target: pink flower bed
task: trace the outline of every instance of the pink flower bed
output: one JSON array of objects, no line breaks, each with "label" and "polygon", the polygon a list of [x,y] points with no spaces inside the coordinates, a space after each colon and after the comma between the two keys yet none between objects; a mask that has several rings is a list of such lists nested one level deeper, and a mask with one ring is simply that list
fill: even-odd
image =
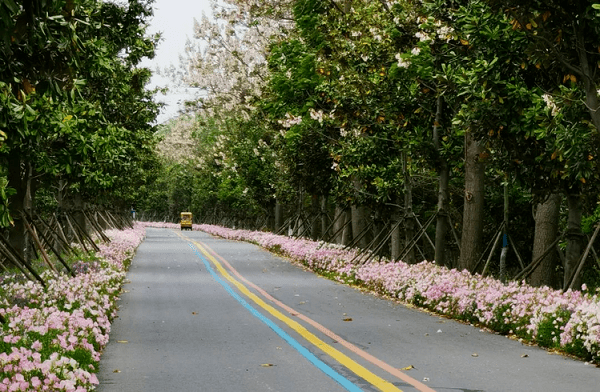
[{"label": "pink flower bed", "polygon": [[57,277],[48,272],[42,274],[47,284],[46,288],[37,282],[25,281],[19,276],[3,276],[0,287],[0,313],[7,321],[0,330],[0,391],[92,391],[98,380],[95,374],[102,349],[108,342],[110,323],[116,312],[116,300],[126,273],[124,262],[133,256],[135,250],[144,238],[145,228],[137,223],[133,229],[121,231],[113,230],[105,232],[111,239],[110,244],[100,244],[99,258],[93,261],[81,261],[76,267],[78,274],[74,277],[64,274]]},{"label": "pink flower bed", "polygon": [[600,362],[600,301],[597,293],[584,292],[569,290],[564,292],[546,287],[531,287],[524,282],[512,282],[506,285],[495,279],[439,266],[427,261],[412,265],[401,262],[373,262],[362,265],[350,264],[356,255],[355,250],[345,250],[337,245],[255,231],[235,230],[209,225],[194,225],[194,229],[232,240],[248,241],[285,256],[314,270],[346,283],[362,285],[383,295],[479,326],[486,327],[503,334],[513,335],[521,339],[578,356],[596,363]]}]

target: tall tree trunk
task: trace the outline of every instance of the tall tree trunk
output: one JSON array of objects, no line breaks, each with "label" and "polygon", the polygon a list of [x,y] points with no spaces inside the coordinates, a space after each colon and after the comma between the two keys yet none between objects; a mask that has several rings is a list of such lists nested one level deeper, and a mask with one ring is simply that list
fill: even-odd
[{"label": "tall tree trunk", "polygon": [[[352,234],[355,241],[360,238],[355,245],[361,248],[365,248],[369,245],[369,240],[368,236],[365,232],[368,224],[368,211],[367,207],[355,204],[351,205],[352,229]],[[354,178],[352,180],[356,195],[356,199],[359,199],[359,192],[362,187],[362,185],[358,179]]]},{"label": "tall tree trunk", "polygon": [[[535,216],[535,228],[532,261],[536,260],[553,244],[556,239],[558,234],[559,216],[560,207],[562,196],[559,194],[552,194],[546,201],[537,205]],[[560,288],[561,284],[556,272],[560,262],[556,251],[551,251],[541,262],[531,275],[531,284],[534,286],[541,286],[546,285],[555,288]]]},{"label": "tall tree trunk", "polygon": [[445,257],[446,239],[446,235],[449,225],[448,220],[447,203],[449,196],[448,187],[449,183],[450,171],[449,166],[446,162],[442,162],[439,172],[438,205],[437,206],[436,230],[435,239],[435,262],[439,265],[447,265]]},{"label": "tall tree trunk", "polygon": [[311,215],[310,219],[311,227],[311,240],[318,240],[320,235],[320,199],[318,195],[311,195]]},{"label": "tall tree trunk", "polygon": [[[450,173],[449,166],[446,160],[438,156],[439,163],[438,176],[439,183],[438,188],[438,197],[435,242],[435,253],[434,260],[439,265],[446,265],[445,254],[445,239],[448,227],[447,208],[447,203],[449,196],[448,188]],[[433,143],[438,155],[441,150],[440,131],[443,106],[443,98],[439,94],[436,104],[436,113],[433,130]]]},{"label": "tall tree trunk", "polygon": [[73,217],[77,224],[83,231],[87,233],[88,231],[84,214],[84,208],[85,208],[83,200],[81,196],[81,193],[77,192],[73,197],[73,202],[74,212]]},{"label": "tall tree trunk", "polygon": [[[415,218],[412,206],[412,179],[408,170],[406,153],[403,153],[403,164],[404,186],[404,198],[405,220],[404,224],[405,240],[405,246],[407,246],[411,243],[415,236]],[[413,246],[406,254],[403,261],[410,264],[414,264],[416,262],[415,251],[415,246]]]},{"label": "tall tree trunk", "polygon": [[471,132],[467,131],[465,135],[465,188],[463,218],[463,228],[461,240],[461,250],[459,262],[459,268],[472,271],[480,256],[481,246],[483,235],[483,227],[485,166],[481,158],[482,148]]},{"label": "tall tree trunk", "polygon": [[508,176],[505,176],[504,193],[504,198],[503,235],[503,244],[501,252],[500,261],[500,278],[503,283],[506,279],[506,259],[508,251],[508,235],[509,213],[509,206],[508,183]]},{"label": "tall tree trunk", "polygon": [[[577,268],[578,263],[581,256],[583,246],[585,245],[583,239],[583,234],[581,230],[581,222],[583,211],[582,198],[580,194],[567,194],[568,211],[567,234],[567,244],[565,257],[564,274],[564,287],[569,284],[568,280],[570,279]],[[574,282],[572,286],[576,289],[581,288],[581,281],[580,277],[575,277]]]},{"label": "tall tree trunk", "polygon": [[594,81],[594,76],[596,72],[594,63],[592,63],[593,69],[590,65],[588,57],[588,52],[584,46],[585,39],[584,35],[584,27],[582,23],[576,30],[577,42],[577,49],[584,88],[586,96],[585,104],[590,114],[592,122],[596,129],[596,130],[600,132],[600,102],[598,98],[598,94],[596,85]]},{"label": "tall tree trunk", "polygon": [[352,230],[353,240],[357,240],[360,235],[360,239],[355,245],[361,248],[366,248],[368,245],[368,240],[367,236],[364,232],[367,226],[368,217],[367,216],[367,208],[363,206],[357,206],[353,205],[351,208]]},{"label": "tall tree trunk", "polygon": [[401,255],[400,253],[402,249],[401,232],[402,230],[399,223],[402,217],[400,212],[397,211],[392,214],[392,220],[393,230],[391,236],[391,259],[395,260],[399,259]]},{"label": "tall tree trunk", "polygon": [[[352,228],[351,220],[352,218],[352,214],[350,210],[344,210],[343,214],[345,215],[343,219],[344,225],[345,223],[345,227],[342,231],[341,243],[345,246],[349,245],[351,243],[353,235]],[[349,224],[347,223],[350,222]]]},{"label": "tall tree trunk", "polygon": [[283,217],[283,207],[281,203],[277,200],[275,204],[275,228],[274,232],[279,232],[279,231],[283,225],[284,222]]},{"label": "tall tree trunk", "polygon": [[26,230],[21,213],[24,208],[24,202],[26,195],[26,179],[23,178],[23,171],[21,164],[20,153],[16,148],[10,151],[8,158],[8,186],[16,190],[16,194],[9,196],[9,203],[10,213],[14,223],[9,229],[9,235],[8,239],[13,248],[18,252],[21,257],[24,257],[24,252],[26,244]]},{"label": "tall tree trunk", "polygon": [[342,229],[346,222],[346,211],[337,204],[335,208],[334,218],[333,233],[335,233],[335,237],[331,241],[338,244],[343,244],[342,237],[343,239],[343,229]]},{"label": "tall tree trunk", "polygon": [[330,234],[326,232],[329,227],[329,222],[327,212],[327,206],[328,196],[324,194],[321,198],[320,208],[320,212],[321,220],[320,218],[321,227],[320,231],[321,235],[321,239],[325,240],[329,235]]},{"label": "tall tree trunk", "polygon": [[[34,178],[33,173],[33,168],[30,161],[25,164],[25,176],[24,180],[25,192],[23,203],[23,209],[29,216],[33,216],[34,202],[34,198],[37,188],[37,182]],[[26,260],[32,260],[38,257],[33,239],[27,230],[25,230],[25,256]]]}]

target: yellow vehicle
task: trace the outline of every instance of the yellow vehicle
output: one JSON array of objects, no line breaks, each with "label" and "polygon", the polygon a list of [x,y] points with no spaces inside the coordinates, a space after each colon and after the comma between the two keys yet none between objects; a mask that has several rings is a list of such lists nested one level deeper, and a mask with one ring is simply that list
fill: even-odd
[{"label": "yellow vehicle", "polygon": [[192,213],[190,212],[181,212],[180,217],[180,222],[181,230],[187,229],[188,230],[192,230]]}]

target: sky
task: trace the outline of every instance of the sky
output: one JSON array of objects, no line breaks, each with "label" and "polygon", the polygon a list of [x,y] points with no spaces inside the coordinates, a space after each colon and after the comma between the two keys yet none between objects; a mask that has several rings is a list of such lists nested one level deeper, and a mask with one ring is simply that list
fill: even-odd
[{"label": "sky", "polygon": [[[155,58],[151,60],[145,59],[141,65],[154,71],[158,68],[163,69],[172,65],[179,67],[179,58],[184,52],[186,40],[193,38],[194,17],[200,22],[203,12],[208,16],[211,16],[210,0],[155,0],[153,18],[149,21],[148,34],[162,32],[162,39],[157,48]],[[173,88],[169,87],[173,90],[166,95],[158,94],[155,100],[166,103],[157,120],[159,124],[176,116],[185,99],[192,99],[195,95],[195,89]],[[152,78],[149,88],[168,86],[172,83],[168,78],[155,74]]]}]

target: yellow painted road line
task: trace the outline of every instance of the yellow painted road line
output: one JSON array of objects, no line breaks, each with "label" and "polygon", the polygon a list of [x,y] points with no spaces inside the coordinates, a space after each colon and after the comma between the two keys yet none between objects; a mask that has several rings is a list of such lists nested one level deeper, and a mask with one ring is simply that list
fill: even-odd
[{"label": "yellow painted road line", "polygon": [[398,369],[377,358],[352,344],[317,322],[283,303],[275,298],[258,286],[244,277],[225,259],[207,245],[203,244],[205,248],[209,251],[225,265],[229,271],[241,281],[257,291],[261,296],[293,316],[305,322],[332,339],[352,352],[385,371],[391,375],[414,387],[419,391],[424,392],[435,392],[433,389],[421,382],[409,376]]},{"label": "yellow painted road line", "polygon": [[[207,251],[202,244],[187,238],[190,241],[209,259],[225,279],[237,287],[239,291],[274,317],[278,319],[287,325],[309,342],[320,349],[332,358],[380,390],[385,392],[390,391],[402,391],[388,381],[374,374],[350,358],[333,347],[326,343],[310,332],[303,326],[297,322],[289,318],[265,302],[246,287],[230,275],[220,262]],[[183,239],[187,237],[182,235]]]}]

